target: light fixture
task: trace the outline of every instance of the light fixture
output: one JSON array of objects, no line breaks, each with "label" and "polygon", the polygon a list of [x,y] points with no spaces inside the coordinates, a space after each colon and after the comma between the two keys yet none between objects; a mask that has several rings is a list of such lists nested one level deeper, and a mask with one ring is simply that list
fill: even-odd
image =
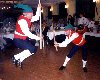
[{"label": "light fixture", "polygon": [[96,0],[93,0],[93,2],[96,2]]},{"label": "light fixture", "polygon": [[4,9],[6,8],[4,7],[3,7]]},{"label": "light fixture", "polygon": [[42,14],[43,12],[43,7],[41,10]]},{"label": "light fixture", "polygon": [[93,2],[99,3],[100,1],[100,0],[93,0]]},{"label": "light fixture", "polygon": [[69,6],[66,2],[65,8],[68,8]]},{"label": "light fixture", "polygon": [[53,6],[51,6],[50,11],[53,11]]}]

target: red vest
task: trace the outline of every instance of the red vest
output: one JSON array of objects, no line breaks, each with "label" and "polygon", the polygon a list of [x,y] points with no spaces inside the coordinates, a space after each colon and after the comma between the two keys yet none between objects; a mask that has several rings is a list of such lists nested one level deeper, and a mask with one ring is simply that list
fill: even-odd
[{"label": "red vest", "polygon": [[[18,25],[18,21],[22,19],[26,20],[27,24],[28,24],[28,28],[30,28],[31,24],[30,20],[26,17],[22,15],[21,15],[17,21],[16,24],[16,30],[15,31],[23,35],[24,35],[24,34],[21,29],[19,23]],[[19,38],[25,40],[27,36],[23,36],[16,34],[14,34],[14,38]],[[24,27],[24,26],[23,25],[23,27]]]},{"label": "red vest", "polygon": [[[80,35],[71,42],[74,43],[76,45],[81,46],[86,42],[85,39],[83,39],[82,35],[78,34]],[[71,32],[69,36],[68,34],[69,37],[75,32]]]}]

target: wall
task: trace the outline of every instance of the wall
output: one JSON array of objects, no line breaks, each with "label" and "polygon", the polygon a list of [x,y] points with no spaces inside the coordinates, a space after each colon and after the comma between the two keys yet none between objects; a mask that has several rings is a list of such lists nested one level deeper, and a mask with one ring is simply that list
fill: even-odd
[{"label": "wall", "polygon": [[[100,3],[96,3],[97,11],[96,13],[96,7],[95,10],[95,20],[97,21],[100,16]],[[97,13],[98,11],[98,15]]]},{"label": "wall", "polygon": [[73,1],[69,1],[69,6],[67,10],[69,15],[72,15],[73,17],[73,15],[76,11],[75,7],[76,9],[75,5],[76,6],[75,0],[71,0]]},{"label": "wall", "polygon": [[52,15],[59,15],[59,11],[58,8],[59,10],[59,5],[58,4],[54,4],[53,7]]},{"label": "wall", "polygon": [[74,0],[66,0],[66,3],[68,6],[67,10],[68,14],[73,16],[73,15],[76,11],[76,1]]},{"label": "wall", "polygon": [[43,19],[46,20],[48,15],[48,7],[43,7]]}]

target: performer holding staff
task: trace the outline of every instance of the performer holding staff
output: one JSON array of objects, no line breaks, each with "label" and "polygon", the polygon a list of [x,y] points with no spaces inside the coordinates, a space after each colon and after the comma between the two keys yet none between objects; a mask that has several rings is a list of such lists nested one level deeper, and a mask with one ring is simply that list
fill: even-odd
[{"label": "performer holding staff", "polygon": [[59,69],[60,70],[61,70],[65,69],[67,64],[74,54],[78,49],[80,46],[82,49],[82,56],[83,68],[84,72],[87,72],[87,66],[86,68],[87,58],[87,54],[86,47],[86,43],[85,39],[83,39],[82,35],[79,34],[73,30],[73,26],[70,24],[66,26],[65,27],[65,32],[67,36],[66,37],[65,41],[64,41],[61,43],[57,43],[53,46],[57,47],[57,46],[61,47],[65,47],[71,42],[75,44],[70,51],[68,55],[67,55],[65,60],[63,64]]},{"label": "performer holding staff", "polygon": [[14,64],[17,66],[21,67],[22,69],[22,62],[27,58],[33,54],[37,53],[36,52],[36,47],[31,44],[31,43],[26,40],[27,36],[28,37],[31,39],[40,40],[43,38],[38,36],[37,36],[33,34],[29,31],[30,25],[31,27],[31,22],[33,22],[39,20],[40,13],[41,9],[41,4],[38,4],[37,11],[36,10],[36,14],[37,15],[33,16],[33,11],[31,7],[27,5],[21,4],[17,4],[13,7],[18,8],[24,9],[23,10],[23,11],[22,15],[20,15],[16,23],[16,29],[14,35],[14,42],[17,47],[23,49],[23,51],[19,53],[14,55],[12,59]]}]

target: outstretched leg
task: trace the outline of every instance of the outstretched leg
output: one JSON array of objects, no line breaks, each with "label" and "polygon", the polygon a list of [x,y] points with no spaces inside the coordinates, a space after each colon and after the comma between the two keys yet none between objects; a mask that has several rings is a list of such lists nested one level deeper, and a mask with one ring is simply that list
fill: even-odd
[{"label": "outstretched leg", "polygon": [[58,69],[61,70],[65,69],[66,66],[69,61],[74,54],[78,49],[78,46],[76,45],[74,46],[73,46],[68,55],[67,55],[65,60],[63,66],[62,66]]},{"label": "outstretched leg", "polygon": [[82,47],[82,56],[83,68],[84,72],[87,72],[87,66],[86,68],[87,58],[87,52],[86,45],[85,43]]},{"label": "outstretched leg", "polygon": [[25,51],[23,51],[19,53],[14,55],[13,60],[14,63],[15,61],[15,65],[19,65],[19,67],[22,67],[22,62],[27,58],[36,52],[36,47],[34,46],[29,42],[27,40],[15,39],[15,42],[17,43],[15,43],[17,47],[18,47],[24,50]]}]

